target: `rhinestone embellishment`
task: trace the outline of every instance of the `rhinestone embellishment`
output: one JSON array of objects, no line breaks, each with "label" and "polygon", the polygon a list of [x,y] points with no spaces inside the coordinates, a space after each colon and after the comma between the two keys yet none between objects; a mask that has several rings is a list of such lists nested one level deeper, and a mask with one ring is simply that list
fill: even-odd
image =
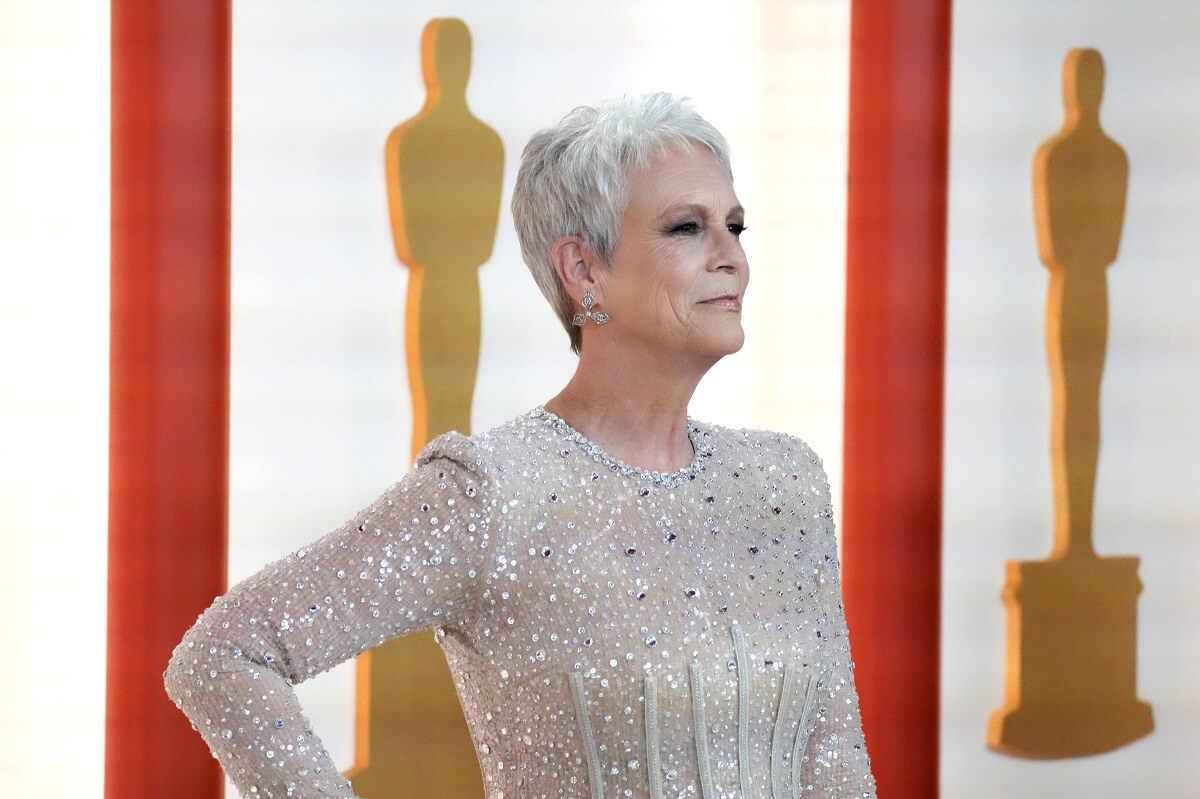
[{"label": "rhinestone embellishment", "polygon": [[573,428],[556,414],[540,406],[530,412],[534,417],[542,419],[554,429],[558,435],[579,445],[585,454],[614,473],[644,481],[669,489],[693,479],[705,471],[708,459],[712,453],[704,441],[705,434],[692,420],[688,419],[688,434],[695,452],[694,460],[690,465],[676,472],[667,473],[647,470],[632,466],[610,456],[601,447]]}]

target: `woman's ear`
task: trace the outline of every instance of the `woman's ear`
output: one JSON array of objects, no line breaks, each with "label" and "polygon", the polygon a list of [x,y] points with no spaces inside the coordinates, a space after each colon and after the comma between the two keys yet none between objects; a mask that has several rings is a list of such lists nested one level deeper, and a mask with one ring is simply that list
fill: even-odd
[{"label": "woman's ear", "polygon": [[589,291],[594,291],[597,284],[594,272],[597,263],[595,257],[578,236],[563,236],[556,240],[552,247],[552,259],[558,277],[567,294],[577,303],[581,304],[583,295]]}]

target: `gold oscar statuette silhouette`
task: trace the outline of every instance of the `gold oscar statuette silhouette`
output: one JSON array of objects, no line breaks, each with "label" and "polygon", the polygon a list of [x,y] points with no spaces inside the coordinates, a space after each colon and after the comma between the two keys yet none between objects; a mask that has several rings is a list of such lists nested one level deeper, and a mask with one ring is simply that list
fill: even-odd
[{"label": "gold oscar statuette silhouette", "polygon": [[1105,67],[1098,51],[1076,48],[1067,54],[1062,75],[1065,121],[1061,130],[1037,149],[1032,173],[1039,256],[1049,270],[1046,330],[1052,403],[1050,444],[1054,503],[1054,547],[1046,561],[1008,561],[1003,595],[1007,616],[1007,667],[1005,704],[990,719],[986,743],[1002,753],[1033,758],[1066,758],[1114,750],[1153,731],[1152,709],[1136,696],[1136,614],[1141,585],[1136,557],[1099,557],[1092,543],[1094,494],[1100,439],[1099,399],[1107,336],[1107,267],[1116,259],[1123,221],[1128,172],[1125,151],[1102,131],[1099,118]]},{"label": "gold oscar statuette silhouette", "polygon": [[[421,51],[427,98],[418,115],[394,128],[386,141],[385,164],[391,226],[397,257],[410,271],[406,313],[406,349],[413,408],[413,455],[435,436],[452,429],[469,434],[481,335],[480,289],[477,271],[491,256],[499,217],[504,155],[500,136],[470,113],[465,96],[471,63],[471,38],[467,26],[459,19],[433,19],[424,29]],[[356,762],[349,775],[357,793],[367,799],[394,797],[478,797],[483,791],[475,754],[446,664],[432,634],[422,633],[389,642],[365,654],[358,660]]]}]

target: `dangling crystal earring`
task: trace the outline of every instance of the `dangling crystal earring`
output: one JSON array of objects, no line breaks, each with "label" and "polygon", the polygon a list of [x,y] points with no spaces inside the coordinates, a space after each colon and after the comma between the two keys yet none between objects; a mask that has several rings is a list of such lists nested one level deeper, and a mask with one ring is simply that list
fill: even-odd
[{"label": "dangling crystal earring", "polygon": [[575,313],[572,319],[573,326],[583,326],[588,318],[593,319],[597,325],[603,325],[609,322],[611,319],[610,315],[601,311],[594,312],[591,310],[595,304],[595,299],[591,292],[589,291],[584,294],[581,301],[585,311],[584,313]]}]

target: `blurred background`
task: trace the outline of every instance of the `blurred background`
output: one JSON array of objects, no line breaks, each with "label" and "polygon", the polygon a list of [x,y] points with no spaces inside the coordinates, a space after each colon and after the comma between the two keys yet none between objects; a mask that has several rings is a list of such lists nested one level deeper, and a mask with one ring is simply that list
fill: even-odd
[{"label": "blurred background", "polygon": [[[1178,799],[1200,795],[1200,693],[1195,686],[1200,644],[1200,303],[1200,7],[1192,2],[961,0],[952,4],[947,196],[938,785],[947,799],[1153,796]],[[823,455],[837,499],[854,474],[843,475],[850,1],[633,0],[571,6],[546,0],[491,2],[248,0],[231,4],[228,578],[231,583],[337,525],[401,475],[408,467],[412,426],[403,333],[407,271],[394,257],[388,219],[382,144],[391,129],[421,109],[420,33],[430,18],[455,15],[468,23],[474,44],[469,106],[505,143],[504,204],[492,260],[482,268],[483,344],[474,405],[473,430],[485,430],[551,397],[574,369],[566,338],[521,261],[507,206],[521,149],[530,134],[575,106],[627,93],[667,90],[687,95],[733,144],[736,189],[748,212],[751,283],[745,306],[747,346],[714,369],[696,396],[691,415],[728,425],[773,428],[801,435]],[[110,4],[91,0],[6,0],[0,11],[0,558],[0,793],[15,797],[104,796],[106,629],[109,482]],[[1099,49],[1108,68],[1101,124],[1129,155],[1130,179],[1120,254],[1109,270],[1109,326],[1094,534],[1098,552],[1139,556],[1138,695],[1154,708],[1155,732],[1105,756],[1056,761],[1015,760],[985,747],[987,719],[1004,701],[1004,562],[1047,556],[1053,535],[1044,314],[1047,271],[1037,258],[1030,178],[1033,152],[1062,125],[1061,68],[1066,51],[1079,45]],[[301,688],[303,698],[335,760],[353,761],[354,669],[349,664]]]}]

